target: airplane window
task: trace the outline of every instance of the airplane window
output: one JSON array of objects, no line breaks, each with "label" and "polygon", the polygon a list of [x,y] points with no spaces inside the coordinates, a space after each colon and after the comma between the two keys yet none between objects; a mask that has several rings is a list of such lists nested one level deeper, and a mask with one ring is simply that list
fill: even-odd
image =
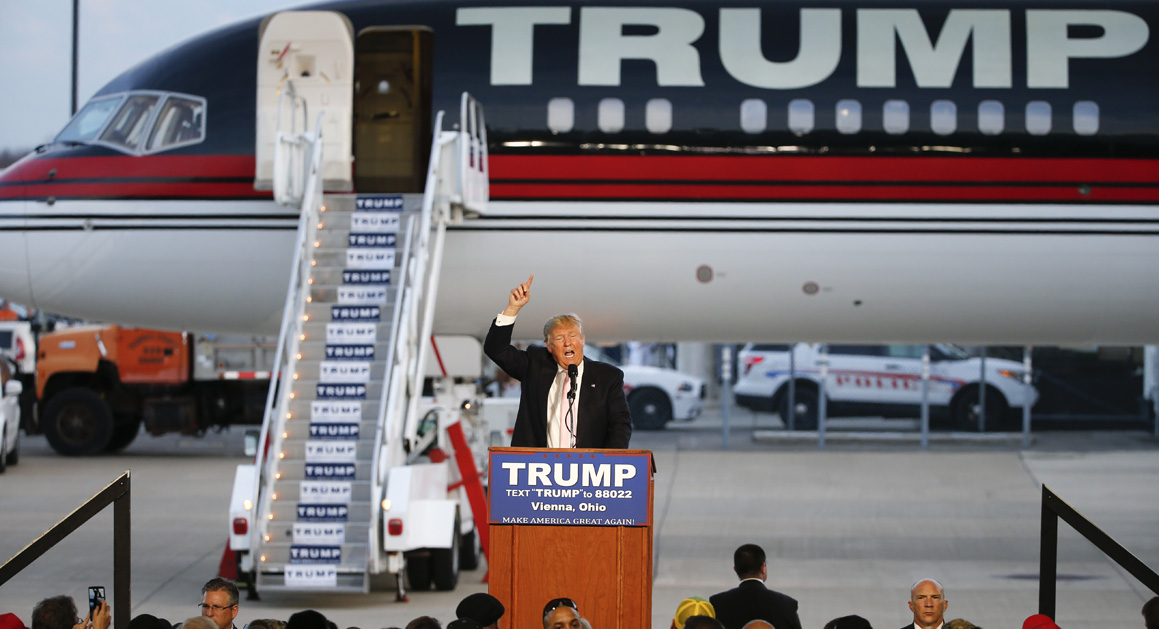
[{"label": "airplane window", "polygon": [[86,104],[81,110],[55,138],[55,142],[88,142],[93,140],[121,101],[123,96],[119,95],[111,97],[95,99]]},{"label": "airplane window", "polygon": [[993,100],[984,100],[979,103],[978,108],[978,127],[980,132],[985,135],[1000,135],[1004,130],[1004,107],[1001,102]]},{"label": "airplane window", "polygon": [[624,128],[625,114],[624,104],[622,100],[617,98],[605,98],[600,101],[598,105],[598,126],[600,130],[606,133],[617,133]]},{"label": "airplane window", "polygon": [[797,135],[803,135],[812,131],[814,127],[815,112],[812,101],[805,99],[795,99],[789,102],[788,109],[788,124],[790,131]]},{"label": "airplane window", "polygon": [[146,150],[151,152],[200,141],[204,138],[204,103],[198,100],[170,95],[163,105],[158,115]]},{"label": "airplane window", "polygon": [[1025,117],[1026,131],[1032,135],[1046,135],[1051,131],[1052,125],[1052,121],[1051,117],[1052,113],[1050,104],[1044,101],[1032,101],[1027,103]]},{"label": "airplane window", "polygon": [[141,142],[147,122],[153,109],[160,97],[153,94],[136,94],[129,97],[123,104],[111,123],[101,135],[100,140],[121,146],[132,150],[137,148]]},{"label": "airplane window", "polygon": [[1099,108],[1098,104],[1092,101],[1079,101],[1074,104],[1073,111],[1073,126],[1076,134],[1083,135],[1093,135],[1098,132],[1099,124]]},{"label": "airplane window", "polygon": [[930,115],[931,125],[931,130],[938,135],[948,135],[953,133],[957,127],[957,115],[956,106],[952,101],[946,100],[936,100],[931,103]]},{"label": "airplane window", "polygon": [[836,107],[836,122],[837,130],[843,134],[855,134],[861,131],[862,123],[862,112],[860,102],[856,100],[848,99],[838,100]]},{"label": "airplane window", "polygon": [[763,100],[757,99],[747,99],[742,101],[740,111],[740,122],[742,130],[750,134],[755,134],[763,132],[767,127],[767,105]]},{"label": "airplane window", "polygon": [[645,125],[649,132],[656,134],[666,133],[672,128],[672,107],[671,102],[667,99],[660,98],[647,100],[645,111]]},{"label": "airplane window", "polygon": [[563,133],[570,132],[574,127],[574,102],[569,98],[560,98],[552,98],[548,103],[547,117],[549,130],[558,133]]},{"label": "airplane window", "polygon": [[883,106],[883,128],[887,133],[896,135],[906,133],[909,128],[910,109],[907,102],[902,100],[887,100]]}]

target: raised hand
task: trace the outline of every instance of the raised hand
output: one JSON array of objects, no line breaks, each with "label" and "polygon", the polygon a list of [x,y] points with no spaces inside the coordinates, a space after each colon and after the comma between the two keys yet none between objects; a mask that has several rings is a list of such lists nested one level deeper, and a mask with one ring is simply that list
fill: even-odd
[{"label": "raised hand", "polygon": [[534,276],[532,273],[526,282],[522,283],[510,291],[507,307],[504,309],[503,314],[509,316],[515,316],[521,308],[529,302],[530,296],[530,289]]}]

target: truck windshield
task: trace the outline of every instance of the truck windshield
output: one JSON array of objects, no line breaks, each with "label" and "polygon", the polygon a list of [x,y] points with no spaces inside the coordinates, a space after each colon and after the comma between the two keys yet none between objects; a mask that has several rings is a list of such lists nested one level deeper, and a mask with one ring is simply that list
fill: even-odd
[{"label": "truck windshield", "polygon": [[113,96],[90,101],[82,109],[55,138],[56,143],[87,143],[93,141],[121,101],[124,96]]}]

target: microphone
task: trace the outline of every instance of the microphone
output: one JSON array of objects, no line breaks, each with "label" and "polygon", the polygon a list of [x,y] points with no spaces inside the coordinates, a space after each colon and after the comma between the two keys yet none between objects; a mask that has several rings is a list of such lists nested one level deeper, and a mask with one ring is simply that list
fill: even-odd
[{"label": "microphone", "polygon": [[576,381],[578,374],[578,367],[574,364],[569,364],[567,369],[570,382],[570,388],[567,394],[567,398],[570,400],[574,400],[576,393]]}]

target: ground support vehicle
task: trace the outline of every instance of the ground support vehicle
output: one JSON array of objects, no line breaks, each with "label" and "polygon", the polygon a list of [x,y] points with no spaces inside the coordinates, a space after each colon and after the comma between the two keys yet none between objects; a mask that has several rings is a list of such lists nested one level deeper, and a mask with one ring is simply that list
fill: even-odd
[{"label": "ground support vehicle", "polygon": [[86,455],[122,449],[134,440],[142,426],[153,436],[174,432],[196,435],[213,428],[239,424],[261,424],[272,359],[271,342],[263,337],[231,337],[101,325],[81,326],[41,335],[37,357],[36,380],[37,416],[34,421],[25,420],[25,430],[31,434],[44,433],[52,448],[65,455]]}]

